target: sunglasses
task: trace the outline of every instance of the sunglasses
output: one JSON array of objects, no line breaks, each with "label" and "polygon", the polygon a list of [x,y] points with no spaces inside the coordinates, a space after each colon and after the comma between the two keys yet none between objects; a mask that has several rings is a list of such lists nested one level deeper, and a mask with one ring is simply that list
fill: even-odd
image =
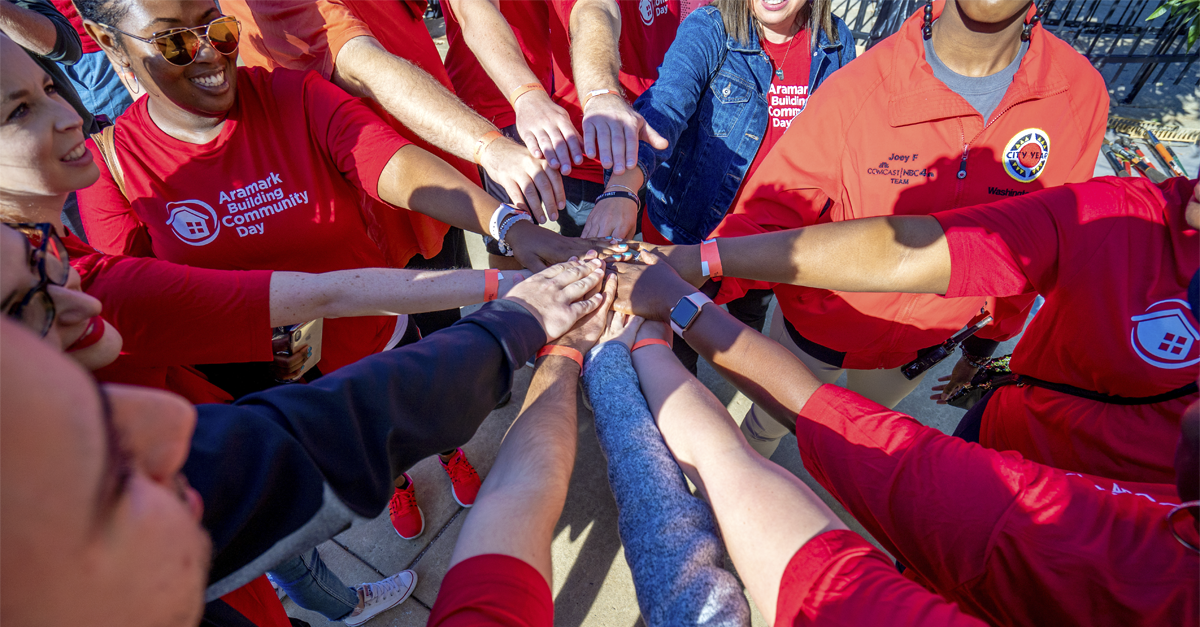
[{"label": "sunglasses", "polygon": [[164,58],[170,63],[180,67],[190,65],[197,57],[204,41],[220,53],[227,56],[235,53],[239,47],[240,25],[237,19],[231,16],[223,16],[206,25],[189,28],[177,28],[152,34],[150,38],[140,37],[106,24],[101,25],[137,40],[155,45]]},{"label": "sunglasses", "polygon": [[26,236],[29,268],[39,277],[36,285],[26,293],[23,299],[5,310],[6,315],[21,322],[44,337],[52,327],[56,316],[56,311],[53,300],[48,291],[50,286],[62,286],[67,283],[70,271],[69,256],[65,246],[48,223],[34,224],[13,224],[9,226]]}]

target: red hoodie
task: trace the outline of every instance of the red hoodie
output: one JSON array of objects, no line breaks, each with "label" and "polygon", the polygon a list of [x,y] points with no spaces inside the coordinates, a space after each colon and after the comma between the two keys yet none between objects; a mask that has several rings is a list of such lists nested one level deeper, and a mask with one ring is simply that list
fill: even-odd
[{"label": "red hoodie", "polygon": [[[731,215],[714,231],[716,236],[734,236],[796,228],[816,223],[885,215],[923,214],[989,202],[1071,182],[1080,182],[1092,176],[1107,118],[1108,96],[1101,76],[1084,57],[1040,26],[1033,27],[1031,43],[1005,96],[987,121],[964,99],[935,77],[925,58],[921,11],[906,21],[900,31],[834,74],[808,102],[805,114],[797,118],[745,187]],[[963,326],[985,303],[982,297],[947,299],[939,296],[886,293],[847,293],[785,285],[774,286],[785,316],[807,340],[846,354],[842,366],[856,369],[895,368],[915,358],[917,350],[939,344]],[[980,336],[1004,340],[1020,331],[1032,294],[989,304],[998,321]],[[725,279],[718,302],[739,297],[753,282]],[[940,15],[944,3],[936,2],[933,15]]]}]

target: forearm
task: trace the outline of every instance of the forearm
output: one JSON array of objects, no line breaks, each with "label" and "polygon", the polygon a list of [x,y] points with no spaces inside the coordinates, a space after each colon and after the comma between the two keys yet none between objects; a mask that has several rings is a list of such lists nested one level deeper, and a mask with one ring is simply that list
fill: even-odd
[{"label": "forearm", "polygon": [[550,546],[554,529],[563,509],[575,456],[577,434],[576,411],[576,390],[580,369],[571,360],[555,356],[541,358],[531,381],[522,411],[505,436],[495,461],[459,536],[451,561],[452,565],[474,556],[495,553],[512,556],[529,563],[551,583]]},{"label": "forearm", "polygon": [[727,548],[752,597],[769,622],[774,622],[775,605],[783,572],[792,555],[810,539],[828,530],[846,528],[826,506],[796,476],[756,454],[746,443],[728,412],[704,385],[688,374],[667,347],[652,346],[636,351],[634,358],[646,399],[655,414],[663,437],[688,475],[702,489],[715,514]]},{"label": "forearm", "polygon": [[[454,309],[484,301],[486,296],[485,271],[464,269],[460,270],[433,271],[375,268],[364,268],[316,274],[289,272],[274,272],[271,277],[270,294],[271,326],[276,327],[321,318],[408,314]],[[505,283],[511,286],[511,279],[506,278]]]},{"label": "forearm", "polygon": [[452,7],[460,22],[465,42],[501,92],[507,96],[522,85],[541,82],[529,68],[523,53],[510,26],[492,0],[450,0]]},{"label": "forearm", "polygon": [[475,233],[489,234],[489,220],[500,203],[471,182],[456,169],[430,153],[414,145],[406,145],[395,153],[380,176],[378,188],[380,197],[390,204],[412,210]]},{"label": "forearm", "polygon": [[476,143],[488,131],[496,130],[492,124],[472,110],[429,74],[410,62],[389,53],[372,37],[363,36],[352,39],[341,48],[335,61],[333,81],[352,95],[374,99],[390,114],[426,141],[463,159],[472,160]]},{"label": "forearm", "polygon": [[18,6],[7,0],[0,0],[0,30],[20,46],[40,56],[48,56],[55,51],[58,34],[54,22],[49,18],[35,11]]},{"label": "forearm", "polygon": [[635,193],[639,191],[645,182],[645,178],[641,168],[630,168],[619,174],[614,173],[608,180],[606,184],[606,190],[620,189],[617,185],[627,188]]},{"label": "forearm", "polygon": [[[742,237],[717,239],[724,276],[850,292],[892,292],[945,294],[949,286],[951,263],[947,241],[938,221],[930,216],[890,216],[820,224],[797,229]],[[700,246],[681,246],[667,252],[668,261],[683,277],[694,285],[702,284]]]},{"label": "forearm", "polygon": [[581,98],[588,92],[601,89],[620,91],[619,77],[620,61],[618,52],[621,23],[619,8],[613,0],[580,0],[574,7],[570,15],[571,60],[574,83]]}]

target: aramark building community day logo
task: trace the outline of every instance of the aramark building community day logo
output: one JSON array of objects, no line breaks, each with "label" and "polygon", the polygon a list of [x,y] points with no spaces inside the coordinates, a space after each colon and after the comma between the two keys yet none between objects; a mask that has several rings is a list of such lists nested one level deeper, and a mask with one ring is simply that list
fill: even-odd
[{"label": "aramark building community day logo", "polygon": [[1003,165],[1006,172],[1010,177],[1022,183],[1029,183],[1037,179],[1045,169],[1050,150],[1050,140],[1043,130],[1035,128],[1029,128],[1021,131],[1012,138],[1006,146],[1003,156]]},{"label": "aramark building community day logo", "polygon": [[1190,306],[1184,300],[1170,299],[1157,302],[1150,306],[1145,314],[1131,317],[1134,324],[1130,338],[1135,353],[1144,361],[1159,368],[1168,369],[1180,369],[1200,363],[1200,345],[1196,344],[1200,336],[1186,311]]}]

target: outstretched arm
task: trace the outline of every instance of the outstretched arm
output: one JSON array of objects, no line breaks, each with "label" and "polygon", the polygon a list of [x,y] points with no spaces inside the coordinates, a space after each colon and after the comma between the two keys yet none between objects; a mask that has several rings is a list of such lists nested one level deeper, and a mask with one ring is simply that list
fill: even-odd
[{"label": "outstretched arm", "polygon": [[[573,7],[570,15],[571,59],[573,77],[583,108],[584,149],[588,157],[599,160],[604,169],[612,168],[614,174],[621,174],[637,165],[639,140],[643,140],[660,150],[667,147],[667,143],[625,100],[619,80],[620,60],[618,51],[621,26],[620,8],[614,0],[580,0]],[[607,89],[609,93],[589,98],[587,93]]]},{"label": "outstretched arm", "polygon": [[[505,436],[494,464],[459,535],[451,560],[451,567],[472,557],[489,554],[509,555],[530,564],[551,584],[552,579],[550,549],[554,528],[562,512],[574,463],[577,435],[576,412],[576,393],[581,367],[572,359],[558,355],[547,355],[539,359],[521,412]],[[603,298],[604,302],[555,344],[586,353],[600,336],[615,294],[615,280],[608,278],[603,293],[594,295],[591,299]]]},{"label": "outstretched arm", "polygon": [[528,90],[512,99],[522,86],[540,84],[539,79],[529,67],[512,29],[497,5],[502,0],[450,0],[450,7],[461,24],[464,39],[476,58],[500,91],[509,99],[516,115],[517,130],[533,157],[547,159],[551,168],[559,169],[564,177],[569,175],[572,163],[581,163],[583,152],[580,138],[565,110],[554,103],[545,89]]},{"label": "outstretched arm", "polygon": [[[946,238],[940,223],[932,216],[889,216],[821,224],[785,231],[717,240],[724,276],[851,292],[896,292],[945,294],[950,282],[951,258]],[[702,285],[700,245],[657,248],[681,275],[695,286]]]},{"label": "outstretched arm", "polygon": [[[471,109],[430,75],[412,63],[386,51],[374,37],[361,36],[350,40],[338,51],[333,77],[334,82],[353,95],[372,98],[398,120],[431,143],[463,159],[474,160],[478,141],[496,127]],[[534,158],[527,149],[502,136],[480,151],[479,161],[487,172],[503,185],[516,204],[530,210],[542,223],[547,218],[556,219],[558,210],[566,207],[560,174],[544,160]],[[541,207],[543,201],[547,211],[543,213]]]},{"label": "outstretched arm", "polygon": [[[647,403],[654,414],[663,437],[684,472],[706,496],[713,509],[731,557],[752,598],[769,623],[774,624],[782,577],[794,554],[811,539],[827,531],[847,528],[801,480],[751,449],[723,405],[694,377],[689,374],[667,346],[650,345],[633,352],[633,359]],[[696,334],[706,334],[724,325],[718,306],[708,305],[700,318],[716,319]],[[647,321],[639,334],[639,340],[650,337],[667,338],[671,332],[660,323]],[[747,334],[769,340],[743,326]],[[773,378],[788,380],[777,372]]]}]

